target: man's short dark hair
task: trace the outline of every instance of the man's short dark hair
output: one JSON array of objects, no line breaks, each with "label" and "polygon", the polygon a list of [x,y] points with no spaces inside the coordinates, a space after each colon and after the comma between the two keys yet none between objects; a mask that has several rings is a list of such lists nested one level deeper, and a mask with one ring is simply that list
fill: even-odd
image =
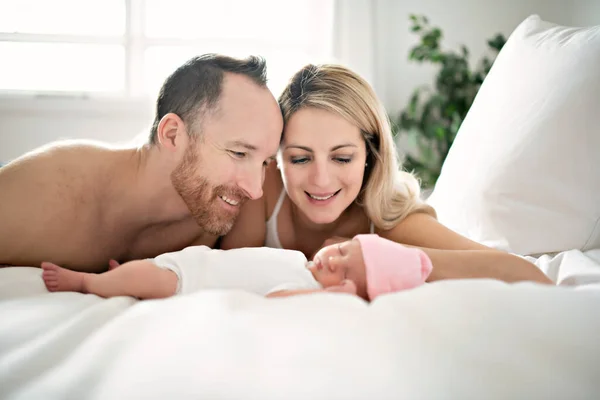
[{"label": "man's short dark hair", "polygon": [[266,87],[267,81],[266,61],[262,57],[252,56],[242,59],[211,53],[192,58],[174,71],[165,81],[159,93],[156,105],[156,112],[149,139],[150,144],[155,144],[157,140],[157,129],[162,118],[169,113],[173,113],[179,116],[189,128],[193,126],[196,118],[200,112],[204,113],[217,107],[221,92],[223,79],[226,72],[244,75],[248,77],[261,87]]}]

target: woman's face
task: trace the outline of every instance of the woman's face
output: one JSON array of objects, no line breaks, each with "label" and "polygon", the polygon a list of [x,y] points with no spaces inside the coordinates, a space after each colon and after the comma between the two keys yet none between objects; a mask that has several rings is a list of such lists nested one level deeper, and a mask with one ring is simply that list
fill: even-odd
[{"label": "woman's face", "polygon": [[359,129],[339,115],[324,110],[312,108],[304,108],[292,115],[284,129],[284,138],[280,150],[280,166],[285,187],[288,195],[292,201],[309,220],[317,224],[327,224],[335,221],[356,199],[361,189],[366,161],[366,145]]}]

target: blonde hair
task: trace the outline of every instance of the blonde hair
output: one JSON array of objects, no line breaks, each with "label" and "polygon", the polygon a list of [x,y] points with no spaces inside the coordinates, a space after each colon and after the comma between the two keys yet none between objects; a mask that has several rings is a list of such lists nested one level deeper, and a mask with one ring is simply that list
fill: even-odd
[{"label": "blonde hair", "polygon": [[370,85],[361,77],[344,66],[331,64],[315,65],[310,64],[304,67],[293,76],[279,98],[279,101],[285,124],[297,110],[307,107],[312,107],[338,114],[359,128],[366,144],[367,154],[367,165],[361,190],[355,202],[363,207],[368,218],[380,229],[387,230],[394,227],[407,216],[415,212],[424,212],[436,217],[434,209],[421,200],[419,183],[413,175],[400,169],[396,147],[393,138],[387,113]]}]

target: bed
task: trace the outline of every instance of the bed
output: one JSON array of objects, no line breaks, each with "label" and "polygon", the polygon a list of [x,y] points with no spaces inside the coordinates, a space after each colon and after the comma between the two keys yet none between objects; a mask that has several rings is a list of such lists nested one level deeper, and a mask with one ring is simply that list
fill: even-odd
[{"label": "bed", "polygon": [[[600,28],[560,28],[532,15],[515,30],[487,78],[455,142],[430,200],[446,225],[476,240],[526,257],[555,281],[555,286],[526,283],[509,284],[489,279],[434,282],[413,290],[380,297],[370,304],[350,295],[329,293],[268,300],[246,292],[214,290],[166,299],[140,302],[128,297],[107,299],[76,293],[47,293],[38,268],[18,267],[0,268],[0,398],[5,399],[318,399],[591,399],[600,397],[600,164],[590,151],[600,149],[600,114],[598,110],[600,87]],[[567,127],[570,140],[562,140]]]},{"label": "bed", "polygon": [[582,252],[574,250],[536,260],[538,266],[560,280],[556,287],[527,283],[507,284],[492,280],[459,280],[428,284],[418,289],[382,297],[369,305],[358,298],[340,294],[323,294],[282,299],[265,299],[249,293],[230,291],[210,291],[166,299],[140,302],[128,297],[108,299],[75,293],[47,293],[38,268],[5,268],[0,270],[0,391],[4,399],[132,399],[136,398],[277,399],[351,399],[448,398],[525,399],[596,398],[600,391],[600,345],[597,337],[600,330],[600,250]]}]

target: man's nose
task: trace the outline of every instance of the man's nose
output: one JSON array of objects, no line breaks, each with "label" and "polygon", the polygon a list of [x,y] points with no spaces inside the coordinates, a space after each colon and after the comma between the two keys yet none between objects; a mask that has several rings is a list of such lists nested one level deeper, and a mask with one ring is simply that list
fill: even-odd
[{"label": "man's nose", "polygon": [[260,171],[255,168],[243,172],[243,176],[241,178],[238,182],[238,186],[244,191],[251,200],[255,200],[261,198],[263,194],[263,188],[265,169],[261,166]]},{"label": "man's nose", "polygon": [[313,184],[318,187],[322,187],[324,188],[328,186],[330,182],[330,177],[329,170],[328,166],[326,162],[315,162],[312,167],[311,175],[311,179]]}]

